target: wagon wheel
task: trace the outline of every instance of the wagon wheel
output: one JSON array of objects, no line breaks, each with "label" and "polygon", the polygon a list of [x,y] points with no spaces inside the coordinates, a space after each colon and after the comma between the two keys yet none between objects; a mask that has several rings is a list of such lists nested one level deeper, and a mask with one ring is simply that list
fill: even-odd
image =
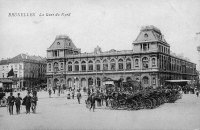
[{"label": "wagon wheel", "polygon": [[156,106],[157,101],[153,98],[150,98],[152,102],[152,107],[155,108]]},{"label": "wagon wheel", "polygon": [[145,107],[148,109],[150,109],[154,106],[152,106],[152,101],[150,99],[146,99],[145,102]]},{"label": "wagon wheel", "polygon": [[88,108],[89,109],[91,105],[91,102],[90,101],[86,101],[86,108]]},{"label": "wagon wheel", "polygon": [[132,100],[132,108],[133,110],[137,110],[138,108],[138,104],[136,100]]},{"label": "wagon wheel", "polygon": [[119,107],[117,102],[114,100],[111,102],[111,107],[114,109],[118,109],[118,107]]},{"label": "wagon wheel", "polygon": [[162,103],[161,98],[159,97],[157,99],[159,107]]}]

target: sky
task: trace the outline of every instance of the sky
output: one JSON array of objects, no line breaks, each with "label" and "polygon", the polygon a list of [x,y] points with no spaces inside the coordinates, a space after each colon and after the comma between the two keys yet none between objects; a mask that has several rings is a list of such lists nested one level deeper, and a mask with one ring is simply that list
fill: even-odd
[{"label": "sky", "polygon": [[[56,35],[64,34],[69,36],[77,47],[81,49],[82,52],[92,52],[97,45],[101,47],[103,51],[107,51],[111,49],[122,50],[132,50],[132,43],[137,37],[142,26],[153,25],[160,29],[166,40],[171,45],[171,51],[188,58],[194,63],[198,63],[198,57],[197,48],[200,44],[200,35],[196,35],[200,30],[200,0],[47,0],[49,1],[41,0],[0,0],[0,59],[4,58],[4,59],[13,57],[21,53],[26,53],[30,55],[37,55],[45,57],[47,48],[54,42]],[[9,13],[35,13],[35,16],[29,17],[31,16],[9,16]],[[66,16],[46,16],[47,14],[69,14]],[[44,14],[44,16],[39,16],[39,14]]]}]

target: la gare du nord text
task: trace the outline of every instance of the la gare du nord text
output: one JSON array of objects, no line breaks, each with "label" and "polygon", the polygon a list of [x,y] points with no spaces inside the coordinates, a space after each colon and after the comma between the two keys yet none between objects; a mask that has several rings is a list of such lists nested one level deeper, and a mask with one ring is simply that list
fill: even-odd
[{"label": "la gare du nord text", "polygon": [[35,13],[10,13],[9,12],[8,17],[29,17],[42,16],[69,16],[72,14],[70,13],[38,13],[38,15]]}]

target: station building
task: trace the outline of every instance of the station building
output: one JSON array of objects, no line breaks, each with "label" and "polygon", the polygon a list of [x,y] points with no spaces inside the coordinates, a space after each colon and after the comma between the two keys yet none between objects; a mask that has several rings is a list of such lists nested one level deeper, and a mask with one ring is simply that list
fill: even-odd
[{"label": "station building", "polygon": [[136,39],[132,44],[132,50],[116,50],[112,49],[108,51],[102,51],[98,45],[92,53],[81,53],[81,49],[77,48],[73,42],[69,37],[65,35],[61,35],[57,36],[51,46],[47,50],[47,86],[51,88],[58,85],[62,86],[80,88],[86,87],[87,88],[94,85],[97,86],[102,86],[105,78],[110,78],[116,80],[123,78],[125,82],[130,79],[138,81],[142,84],[143,87],[151,86],[156,87],[164,84],[166,80],[176,79],[180,79],[193,80],[196,76],[196,64],[170,53],[170,44],[166,42],[163,35],[159,29],[153,26],[146,26],[141,28],[140,32]]}]

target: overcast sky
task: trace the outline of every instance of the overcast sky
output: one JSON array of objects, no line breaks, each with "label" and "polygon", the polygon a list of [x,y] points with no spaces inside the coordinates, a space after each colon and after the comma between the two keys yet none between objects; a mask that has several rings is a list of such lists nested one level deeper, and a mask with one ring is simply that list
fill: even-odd
[{"label": "overcast sky", "polygon": [[[78,48],[81,48],[81,52],[92,52],[98,44],[104,52],[111,49],[122,50],[128,50],[132,49],[132,43],[136,38],[139,33],[141,27],[147,25],[153,25],[159,28],[165,37],[166,41],[171,45],[171,50],[177,54],[182,54],[193,62],[197,63],[198,56],[196,47],[200,44],[200,38],[197,37],[196,33],[200,31],[200,0],[114,0],[62,0],[39,0],[0,0],[0,59],[16,56],[21,53],[27,53],[30,55],[38,55],[46,57],[46,49],[52,44],[55,39],[56,35],[65,34],[69,36]],[[9,13],[34,13],[37,15],[33,17],[8,17]],[[41,13],[59,13],[63,13],[67,14],[70,13],[70,16],[37,16]]]}]

